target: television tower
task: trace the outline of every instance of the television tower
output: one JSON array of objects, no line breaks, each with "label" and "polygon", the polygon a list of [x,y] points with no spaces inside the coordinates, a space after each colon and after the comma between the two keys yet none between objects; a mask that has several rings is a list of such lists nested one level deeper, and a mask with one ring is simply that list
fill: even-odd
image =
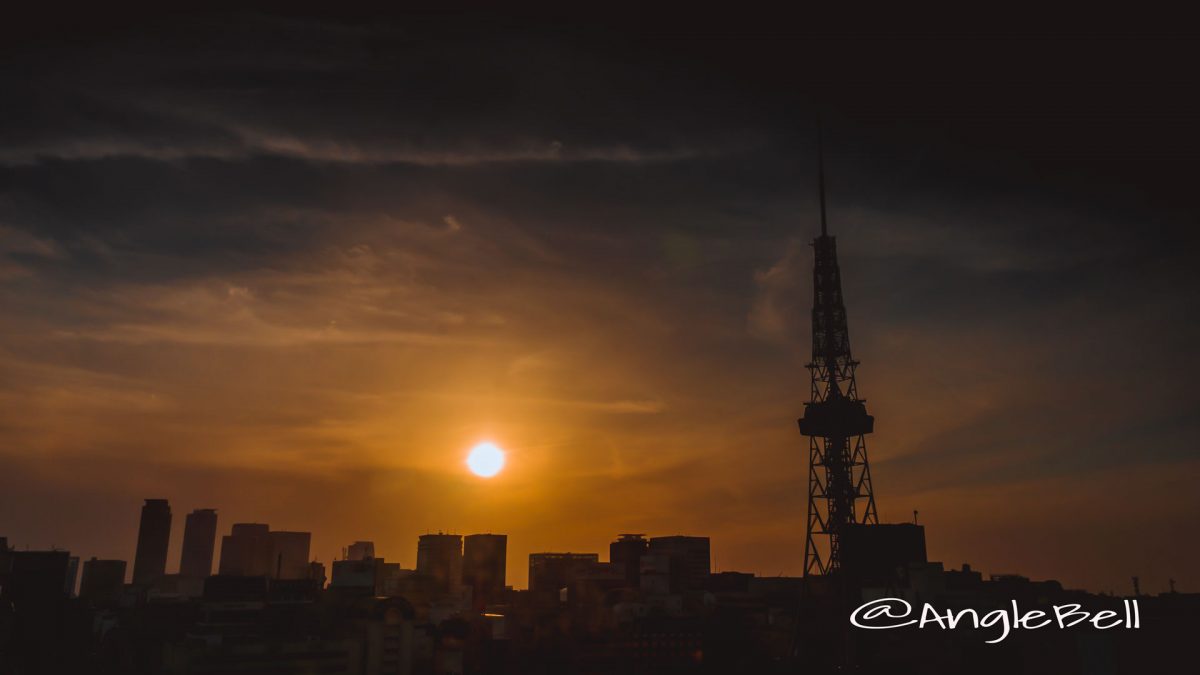
[{"label": "television tower", "polygon": [[[811,242],[815,253],[812,322],[812,356],[807,368],[811,374],[811,393],[802,417],[798,421],[801,434],[809,438],[809,466],[807,526],[803,574],[827,574],[840,569],[839,536],[844,527],[858,523],[878,524],[878,519],[871,481],[865,436],[873,431],[873,417],[867,414],[864,400],[858,397],[855,375],[858,362],[852,359],[836,249],[836,238],[827,233],[823,153],[820,128],[818,123],[818,182],[822,234]],[[823,557],[817,540],[826,535],[828,540]]]}]

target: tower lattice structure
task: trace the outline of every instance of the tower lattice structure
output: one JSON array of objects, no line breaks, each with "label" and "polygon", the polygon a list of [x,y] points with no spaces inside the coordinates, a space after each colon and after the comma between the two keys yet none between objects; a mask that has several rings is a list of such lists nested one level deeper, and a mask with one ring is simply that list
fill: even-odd
[{"label": "tower lattice structure", "polygon": [[[835,238],[827,233],[823,161],[818,144],[820,161],[819,176],[821,235],[812,241],[815,255],[812,321],[812,356],[807,368],[811,374],[810,400],[805,405],[804,416],[798,420],[801,433],[809,438],[809,463],[807,525],[804,564],[804,575],[835,573],[841,566],[839,538],[845,527],[857,523],[877,524],[878,520],[870,473],[865,436],[873,431],[873,417],[867,414],[864,400],[858,397],[855,373],[858,363],[852,358]],[[828,537],[823,546],[818,541]]]}]

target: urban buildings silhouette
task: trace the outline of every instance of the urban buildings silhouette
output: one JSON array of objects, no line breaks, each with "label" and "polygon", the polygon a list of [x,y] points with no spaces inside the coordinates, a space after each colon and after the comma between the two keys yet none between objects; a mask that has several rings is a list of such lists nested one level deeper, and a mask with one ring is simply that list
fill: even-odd
[{"label": "urban buildings silhouette", "polygon": [[[0,635],[6,673],[98,672],[103,673],[348,672],[352,673],[705,672],[876,672],[1065,672],[1099,658],[1116,672],[1157,672],[1166,652],[1153,649],[1194,629],[1200,595],[1170,591],[1156,595],[1100,596],[1010,574],[986,576],[967,565],[955,570],[927,560],[923,528],[913,523],[852,526],[841,532],[841,565],[836,573],[803,577],[764,577],[736,571],[713,571],[707,536],[619,534],[608,545],[608,560],[593,552],[530,553],[528,590],[514,589],[507,580],[507,535],[433,533],[418,537],[413,570],[375,556],[375,542],[357,541],[343,549],[326,584],[325,564],[309,560],[309,532],[274,531],[264,523],[235,523],[223,538],[220,569],[194,585],[184,583],[183,567],[195,568],[214,509],[201,509],[176,575],[163,573],[151,582],[127,583],[125,560],[86,559],[77,595],[68,551],[20,551],[0,539]],[[980,612],[1009,607],[1046,608],[1058,602],[1107,610],[1135,598],[1152,631],[1016,633],[1001,645],[988,645],[986,629],[880,632],[854,629],[846,619],[850,604],[885,597]],[[149,532],[159,534],[168,503],[153,499]]]}]

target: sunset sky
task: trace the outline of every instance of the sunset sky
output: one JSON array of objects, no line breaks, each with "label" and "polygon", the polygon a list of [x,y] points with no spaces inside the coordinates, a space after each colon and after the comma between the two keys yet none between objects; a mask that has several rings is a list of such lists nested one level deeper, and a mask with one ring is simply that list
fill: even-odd
[{"label": "sunset sky", "polygon": [[[1198,401],[1197,122],[1193,42],[1171,40],[825,37],[759,22],[717,29],[650,22],[635,31],[616,16],[585,23],[432,15],[387,18],[249,15],[126,19],[96,16],[46,25],[8,27],[0,83],[0,531],[13,545],[132,560],[142,498],[169,497],[175,516],[168,570],[176,571],[185,513],[217,507],[222,535],[237,521],[313,532],[313,556],[327,563],[354,539],[374,539],[378,554],[412,568],[421,532],[508,533],[510,583],[523,588],[530,551],[601,551],[618,532],[710,535],[717,569],[797,575],[803,563],[807,444],[795,426],[807,393],[812,251],[806,244],[817,231],[814,112],[818,100],[825,118],[831,232],[837,234],[860,390],[877,422],[868,444],[881,521],[908,521],[919,508],[932,560],[1122,592],[1137,574],[1145,591],[1200,590]],[[506,469],[490,480],[466,471],[466,450],[487,439],[509,452]]]}]

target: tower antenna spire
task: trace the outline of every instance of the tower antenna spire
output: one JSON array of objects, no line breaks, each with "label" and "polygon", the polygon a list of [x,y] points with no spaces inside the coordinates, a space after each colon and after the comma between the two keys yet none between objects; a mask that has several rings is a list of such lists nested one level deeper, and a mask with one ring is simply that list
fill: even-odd
[{"label": "tower antenna spire", "polygon": [[818,166],[818,186],[820,210],[821,236],[827,236],[826,200],[825,191],[825,180],[823,146],[823,128],[819,109],[816,113],[817,144]]}]

